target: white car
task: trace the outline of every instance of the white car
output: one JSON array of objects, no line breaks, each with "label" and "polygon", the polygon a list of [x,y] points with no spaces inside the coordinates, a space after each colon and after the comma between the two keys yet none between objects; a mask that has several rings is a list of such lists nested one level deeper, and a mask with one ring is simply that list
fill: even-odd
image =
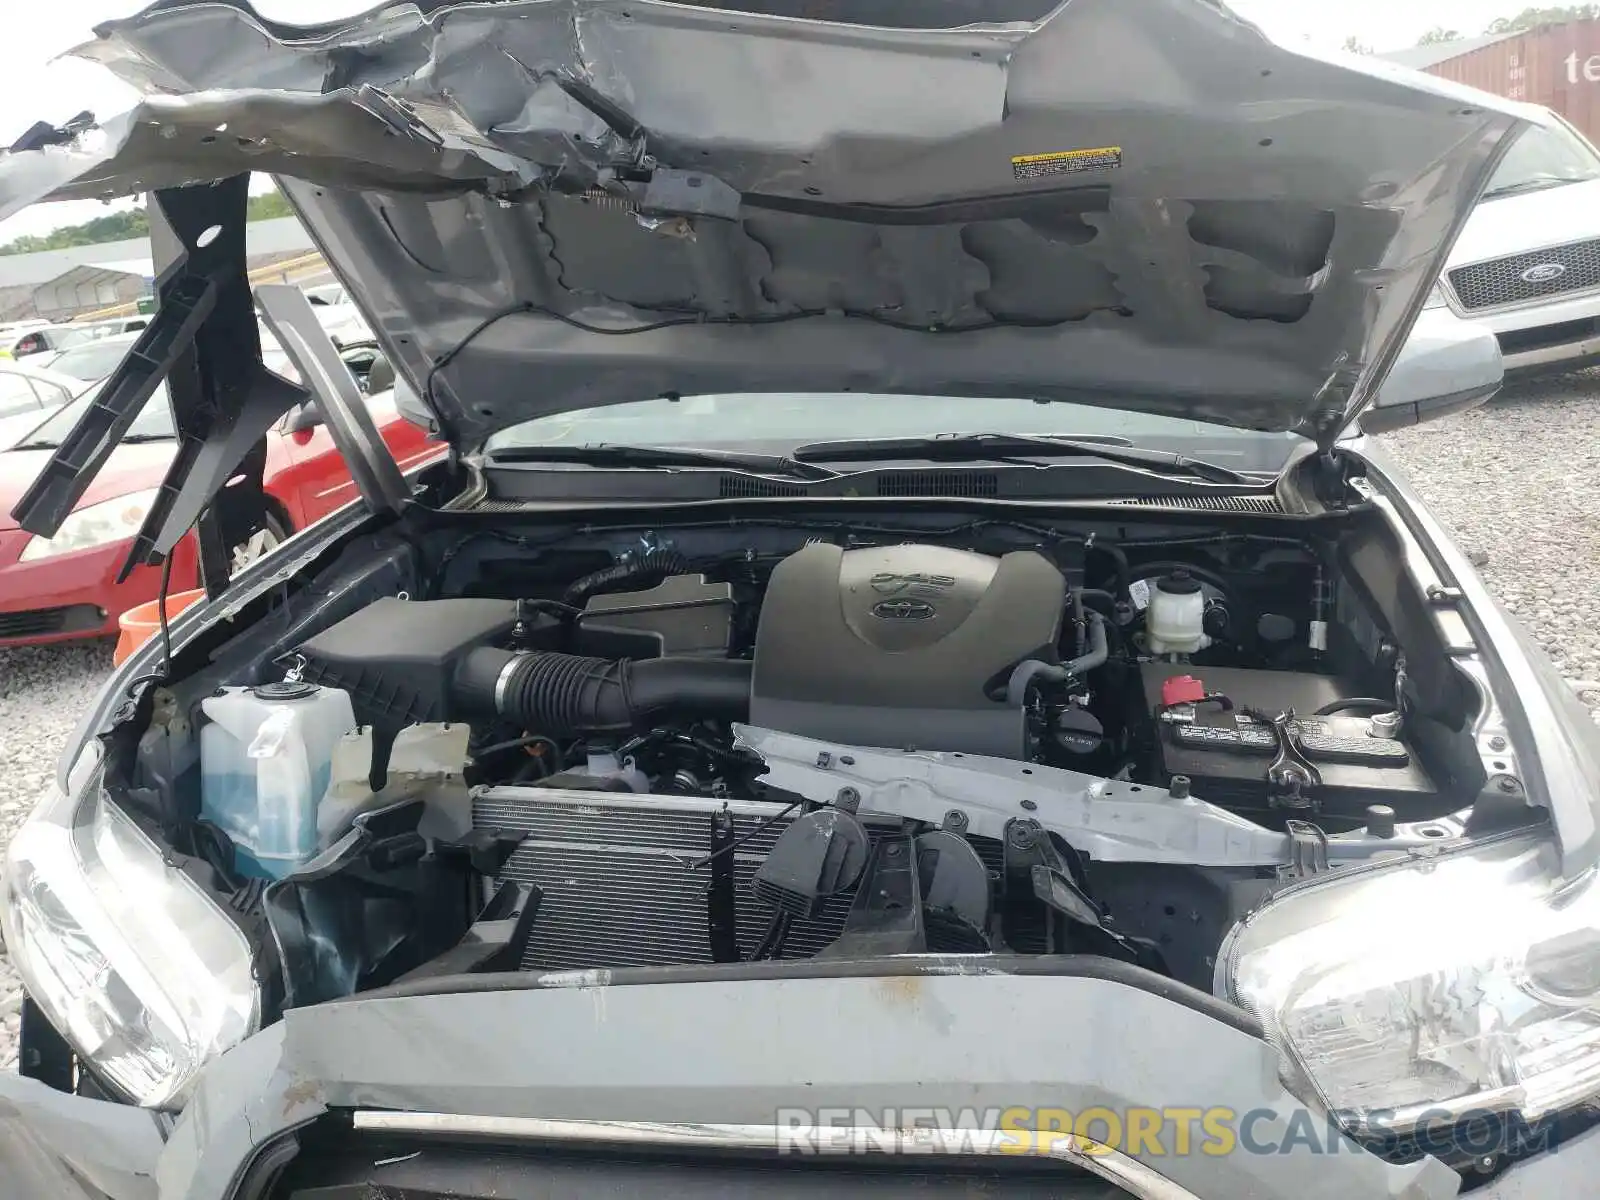
[{"label": "white car", "polygon": [[303,289],[322,327],[337,347],[369,340],[372,336],[370,328],[357,307],[352,303],[343,285],[335,283]]},{"label": "white car", "polygon": [[84,389],[84,382],[69,376],[0,358],[0,450],[7,449],[56,409],[62,406]]},{"label": "white car", "polygon": [[1575,129],[1551,110],[1530,106],[1528,116],[1540,123],[1512,145],[1454,246],[1429,307],[1449,306],[1458,315],[1488,327],[1499,338],[1506,375],[1578,368],[1600,361],[1600,153]]}]

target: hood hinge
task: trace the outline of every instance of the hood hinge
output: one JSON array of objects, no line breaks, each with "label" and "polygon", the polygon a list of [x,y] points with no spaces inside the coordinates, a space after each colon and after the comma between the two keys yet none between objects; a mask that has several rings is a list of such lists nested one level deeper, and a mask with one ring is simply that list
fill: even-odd
[{"label": "hood hinge", "polygon": [[1342,510],[1348,507],[1350,470],[1348,454],[1334,446],[1322,446],[1316,455],[1307,460],[1307,468],[1310,474],[1313,491],[1319,501],[1330,509]]}]

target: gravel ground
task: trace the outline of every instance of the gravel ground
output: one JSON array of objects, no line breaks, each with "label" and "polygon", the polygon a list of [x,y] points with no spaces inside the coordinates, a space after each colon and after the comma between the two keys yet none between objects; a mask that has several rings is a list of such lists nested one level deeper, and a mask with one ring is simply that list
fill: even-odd
[{"label": "gravel ground", "polygon": [[[1528,625],[1600,719],[1600,625],[1594,621],[1594,599],[1600,595],[1600,370],[1517,386],[1483,409],[1387,437],[1386,441],[1419,490],[1451,528],[1506,606]],[[62,744],[110,665],[110,645],[0,652],[0,851],[49,779]],[[14,1066],[19,984],[0,950],[0,1070]]]},{"label": "gravel ground", "polygon": [[[55,648],[0,650],[0,850],[28,814],[52,774],[62,745],[111,666],[111,644],[93,643]],[[0,1070],[14,1067],[21,995],[18,979],[0,949]]]}]

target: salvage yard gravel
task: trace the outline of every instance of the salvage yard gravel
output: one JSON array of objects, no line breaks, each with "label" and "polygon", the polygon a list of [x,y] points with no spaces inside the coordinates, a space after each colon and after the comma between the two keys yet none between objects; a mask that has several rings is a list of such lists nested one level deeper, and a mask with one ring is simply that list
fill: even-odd
[{"label": "salvage yard gravel", "polygon": [[[1525,624],[1600,721],[1600,622],[1594,618],[1600,591],[1600,370],[1516,385],[1485,408],[1383,438],[1434,512],[1446,521],[1502,604]],[[112,664],[108,643],[0,652],[0,850],[23,819],[53,773],[61,747]],[[0,951],[0,1069],[14,1069],[21,994],[19,982]]]}]

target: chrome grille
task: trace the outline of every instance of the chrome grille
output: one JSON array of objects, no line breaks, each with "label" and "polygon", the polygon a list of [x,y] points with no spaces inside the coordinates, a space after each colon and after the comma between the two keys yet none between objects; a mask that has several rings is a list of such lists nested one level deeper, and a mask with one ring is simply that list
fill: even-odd
[{"label": "chrome grille", "polygon": [[1460,267],[1449,272],[1449,280],[1462,308],[1469,311],[1530,302],[1548,297],[1600,288],[1600,239],[1591,239],[1561,246],[1532,251]]}]

